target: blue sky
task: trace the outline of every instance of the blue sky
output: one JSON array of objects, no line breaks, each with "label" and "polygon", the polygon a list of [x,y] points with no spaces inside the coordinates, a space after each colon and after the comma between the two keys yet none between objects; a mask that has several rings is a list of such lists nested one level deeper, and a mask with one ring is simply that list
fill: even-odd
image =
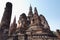
[{"label": "blue sky", "polygon": [[[33,10],[34,11],[34,7],[37,7],[38,13],[40,15],[40,14],[43,14],[45,16],[46,20],[47,20],[51,30],[56,31],[56,29],[60,29],[60,0],[0,0],[0,19],[1,19],[3,14],[6,2],[11,2],[13,4],[13,10],[12,10],[12,19],[11,19],[11,22],[13,21],[14,16],[16,16],[17,20],[18,21],[20,14],[22,14],[22,13],[26,13],[26,16],[28,14],[28,11],[29,11],[29,7],[31,3],[31,6],[32,6]],[[1,21],[1,20],[0,21]]]}]

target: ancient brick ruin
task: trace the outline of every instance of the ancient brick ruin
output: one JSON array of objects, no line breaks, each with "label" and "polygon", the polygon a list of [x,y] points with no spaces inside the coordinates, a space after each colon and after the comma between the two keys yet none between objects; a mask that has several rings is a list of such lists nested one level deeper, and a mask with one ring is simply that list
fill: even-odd
[{"label": "ancient brick ruin", "polygon": [[45,17],[41,14],[39,15],[36,7],[34,8],[34,12],[33,14],[32,7],[30,4],[28,15],[27,17],[25,13],[22,13],[19,18],[18,23],[16,23],[16,18],[15,16],[13,22],[10,27],[10,23],[12,11],[12,3],[8,2],[7,1],[4,13],[1,21],[0,28],[0,40],[60,40],[60,30],[55,31],[57,32],[52,32],[50,29],[50,27]]}]

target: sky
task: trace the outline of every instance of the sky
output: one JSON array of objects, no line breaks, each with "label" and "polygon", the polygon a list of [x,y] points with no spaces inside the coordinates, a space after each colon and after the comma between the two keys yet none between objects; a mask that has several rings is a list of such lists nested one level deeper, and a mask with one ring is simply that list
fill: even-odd
[{"label": "sky", "polygon": [[5,8],[4,10],[6,3],[7,2],[11,2],[13,4],[12,13],[11,24],[13,20],[16,15],[16,18],[17,22],[18,22],[20,14],[25,13],[27,15],[28,15],[30,4],[31,4],[33,11],[34,13],[34,7],[37,7],[38,12],[39,16],[41,14],[43,14],[48,22],[49,25],[51,30],[54,31],[56,31],[56,29],[60,29],[60,0],[0,0],[0,22],[1,20],[3,15]]}]

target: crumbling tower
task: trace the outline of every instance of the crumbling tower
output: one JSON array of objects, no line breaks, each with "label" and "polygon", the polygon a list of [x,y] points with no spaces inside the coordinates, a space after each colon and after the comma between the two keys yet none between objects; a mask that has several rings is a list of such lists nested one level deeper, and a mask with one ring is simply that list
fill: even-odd
[{"label": "crumbling tower", "polygon": [[1,37],[2,37],[1,40],[6,40],[7,38],[9,28],[10,24],[11,17],[12,11],[12,3],[8,2],[7,1],[5,9],[1,22],[1,29],[0,30],[2,31],[1,34],[2,32]]},{"label": "crumbling tower", "polygon": [[18,22],[20,25],[19,24],[20,31],[22,34],[24,30],[24,33],[27,28],[27,15],[26,17],[25,13],[22,13],[19,18]]},{"label": "crumbling tower", "polygon": [[28,14],[29,20],[33,17],[32,6],[30,5],[29,9],[29,13]]},{"label": "crumbling tower", "polygon": [[30,4],[28,16],[27,21],[28,19],[28,25],[31,24],[31,20],[33,16],[32,7]]},{"label": "crumbling tower", "polygon": [[40,19],[38,15],[37,8],[35,7],[34,9],[34,13],[32,19],[31,20],[31,24],[34,25],[40,25],[41,21],[40,23]]}]

